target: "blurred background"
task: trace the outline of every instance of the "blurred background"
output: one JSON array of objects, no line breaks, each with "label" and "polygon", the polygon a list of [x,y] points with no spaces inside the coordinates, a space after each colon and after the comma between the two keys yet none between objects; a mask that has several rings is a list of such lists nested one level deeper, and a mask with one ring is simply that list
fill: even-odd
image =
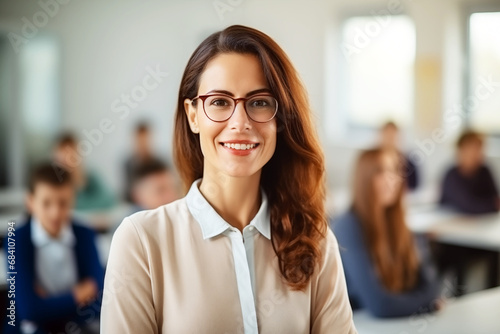
[{"label": "blurred background", "polygon": [[[485,156],[496,179],[500,181],[500,1],[480,0],[339,0],[335,1],[257,0],[148,0],[69,1],[57,0],[0,0],[0,216],[3,231],[9,220],[20,218],[25,211],[24,199],[29,172],[35,165],[52,157],[61,140],[61,134],[70,133],[87,169],[93,171],[112,198],[108,205],[75,211],[98,231],[103,265],[114,228],[132,210],[127,195],[129,183],[128,165],[143,144],[168,167],[175,179],[176,172],[172,163],[173,118],[180,79],[188,58],[200,42],[210,34],[233,24],[247,25],[261,30],[275,39],[291,59],[307,88],[327,162],[328,208],[330,214],[347,209],[350,199],[349,190],[353,165],[359,151],[372,146],[379,140],[379,128],[391,120],[399,127],[398,146],[419,169],[419,186],[408,195],[411,206],[437,202],[441,179],[454,158],[456,139],[463,129],[471,127],[485,135]],[[179,190],[179,182],[170,180],[176,198],[183,195]]]},{"label": "blurred background", "polygon": [[[248,25],[266,32],[283,47],[300,73],[309,93],[328,163],[328,179],[330,187],[345,187],[353,155],[358,150],[372,143],[378,127],[387,120],[394,120],[402,129],[404,147],[422,160],[422,186],[432,186],[453,154],[450,148],[462,127],[471,124],[490,134],[487,153],[500,176],[499,142],[494,139],[500,132],[499,14],[484,12],[499,10],[500,3],[475,0],[411,1],[261,1],[255,0],[225,1],[121,1],[63,1],[56,7],[33,1],[0,1],[0,120],[0,189],[17,190],[24,186],[29,167],[47,155],[60,131],[71,130],[78,136],[86,153],[85,161],[96,169],[116,193],[122,190],[121,164],[131,149],[133,128],[138,121],[147,120],[153,125],[153,146],[160,156],[168,158],[172,151],[172,122],[178,88],[183,69],[195,47],[209,34],[232,24]],[[145,92],[141,87],[149,69],[166,73],[156,87]],[[491,82],[487,97],[475,96],[475,89],[483,80]],[[100,137],[96,132],[104,120],[110,120],[109,131]],[[438,141],[432,139],[433,132],[445,131]],[[124,95],[132,96],[129,108],[123,100]]]},{"label": "blurred background", "polygon": [[[0,116],[1,122],[0,188],[7,190],[22,189],[29,166],[46,156],[60,131],[71,130],[90,145],[84,144],[86,162],[96,168],[117,193],[122,189],[121,163],[130,150],[134,125],[140,120],[147,120],[154,124],[154,148],[167,159],[172,151],[172,122],[179,83],[185,64],[196,46],[209,34],[232,24],[248,25],[266,32],[283,47],[300,73],[309,93],[328,162],[328,179],[331,187],[345,186],[352,158],[357,150],[371,144],[379,126],[387,120],[395,120],[402,129],[404,145],[422,160],[423,186],[430,186],[441,176],[442,170],[452,153],[450,149],[460,129],[470,123],[491,135],[487,151],[500,174],[499,144],[494,138],[500,131],[499,13],[484,12],[498,10],[500,4],[477,0],[361,1],[154,1],[69,1],[46,8],[37,1],[0,1]],[[144,91],[140,86],[149,69],[167,73],[154,89]],[[493,91],[485,99],[475,95],[475,89],[483,80],[496,82],[487,87]],[[89,139],[103,120],[110,120],[109,133]],[[124,94],[132,97],[129,108],[122,98]],[[432,134],[444,130],[438,141],[432,139]]]}]

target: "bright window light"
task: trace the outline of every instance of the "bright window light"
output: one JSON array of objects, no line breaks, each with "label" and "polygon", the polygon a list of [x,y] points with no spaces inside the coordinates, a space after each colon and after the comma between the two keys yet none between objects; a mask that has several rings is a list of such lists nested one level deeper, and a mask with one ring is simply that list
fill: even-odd
[{"label": "bright window light", "polygon": [[371,128],[378,127],[383,121],[392,120],[403,126],[410,124],[413,118],[414,63],[415,57],[415,29],[412,20],[404,15],[386,16],[382,19],[368,16],[348,18],[342,26],[341,58],[345,61],[341,69],[339,103],[343,118],[347,123],[348,127],[365,128]]},{"label": "bright window light", "polygon": [[470,15],[469,28],[469,96],[466,100],[470,118],[470,122],[473,127],[486,133],[495,134],[500,134],[500,12],[481,12]]}]

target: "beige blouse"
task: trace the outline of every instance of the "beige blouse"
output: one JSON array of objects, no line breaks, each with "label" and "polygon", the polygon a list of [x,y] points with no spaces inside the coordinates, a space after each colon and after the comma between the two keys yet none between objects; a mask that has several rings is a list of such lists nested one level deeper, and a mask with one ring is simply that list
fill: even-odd
[{"label": "beige blouse", "polygon": [[139,212],[124,219],[114,235],[107,266],[101,316],[101,333],[146,333],[206,333],[210,334],[239,333],[337,333],[342,334],[355,333],[337,241],[330,229],[322,246],[324,256],[319,269],[315,271],[305,291],[292,291],[285,282],[280,273],[277,259],[271,244],[271,234],[268,205],[265,193],[261,189],[262,203],[258,213],[242,233],[223,220],[210,205],[199,191],[199,180],[195,181],[184,198],[152,210]]}]

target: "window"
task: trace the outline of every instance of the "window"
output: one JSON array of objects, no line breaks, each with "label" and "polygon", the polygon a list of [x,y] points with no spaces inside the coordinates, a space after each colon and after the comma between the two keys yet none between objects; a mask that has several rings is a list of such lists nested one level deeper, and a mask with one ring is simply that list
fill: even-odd
[{"label": "window", "polygon": [[469,18],[468,43],[469,64],[468,71],[468,84],[467,88],[468,92],[465,105],[469,116],[469,123],[474,128],[489,134],[500,134],[500,12],[479,12],[471,14]]},{"label": "window", "polygon": [[23,136],[22,140],[26,166],[28,170],[39,161],[45,159],[51,148],[53,139],[60,127],[61,119],[59,105],[60,98],[59,91],[59,43],[56,37],[48,35],[41,35],[30,40],[21,50],[19,54],[19,98],[20,118]]},{"label": "window", "polygon": [[54,136],[59,129],[61,120],[59,108],[59,65],[60,57],[58,40],[53,36],[41,34],[28,40],[30,41],[22,45],[17,53],[12,46],[6,34],[0,31],[0,188],[21,188],[26,178],[26,172],[30,170],[33,164],[45,159],[50,152]]},{"label": "window", "polygon": [[339,70],[338,97],[338,108],[348,128],[353,129],[367,128],[372,129],[381,125],[384,121],[392,120],[403,126],[409,125],[413,118],[414,62],[415,58],[415,29],[412,21],[408,16],[402,15],[381,17],[363,16],[349,18],[342,24],[340,45],[341,53]]}]

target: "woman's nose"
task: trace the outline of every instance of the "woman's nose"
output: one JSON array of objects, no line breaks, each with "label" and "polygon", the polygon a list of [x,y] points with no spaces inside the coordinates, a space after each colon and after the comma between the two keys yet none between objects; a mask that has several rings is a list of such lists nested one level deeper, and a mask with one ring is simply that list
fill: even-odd
[{"label": "woman's nose", "polygon": [[234,112],[230,119],[229,120],[231,129],[235,129],[242,130],[251,128],[251,121],[247,114],[245,110],[245,105],[243,101],[237,101]]}]

